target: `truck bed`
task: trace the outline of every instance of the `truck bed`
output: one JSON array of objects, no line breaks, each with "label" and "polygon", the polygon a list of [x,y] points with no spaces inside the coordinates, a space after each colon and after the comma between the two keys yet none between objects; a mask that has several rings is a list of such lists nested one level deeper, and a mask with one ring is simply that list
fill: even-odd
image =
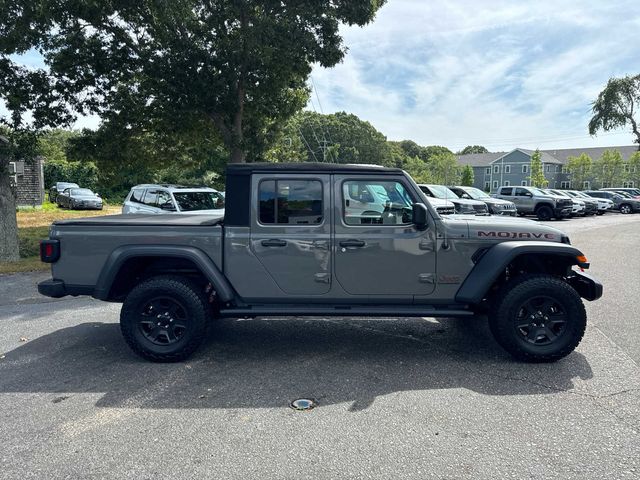
[{"label": "truck bed", "polygon": [[123,215],[115,215],[99,216],[60,220],[53,222],[53,225],[60,226],[74,225],[91,226],[214,226],[222,223],[224,216],[220,215],[180,214],[131,214]]}]

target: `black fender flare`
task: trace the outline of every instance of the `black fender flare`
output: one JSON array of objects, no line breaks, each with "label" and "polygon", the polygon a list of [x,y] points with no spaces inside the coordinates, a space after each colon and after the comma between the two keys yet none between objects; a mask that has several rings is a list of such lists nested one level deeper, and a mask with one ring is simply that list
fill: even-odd
[{"label": "black fender flare", "polygon": [[147,257],[182,258],[192,261],[201,271],[214,287],[219,298],[224,302],[230,302],[235,296],[233,288],[217,266],[205,252],[195,247],[167,245],[124,245],[117,248],[110,254],[105,263],[98,278],[94,292],[93,297],[102,300],[107,300],[109,296],[113,282],[120,269],[127,260],[137,257]]},{"label": "black fender flare", "polygon": [[553,255],[571,260],[570,264],[579,265],[580,261],[576,258],[583,255],[580,250],[568,244],[538,241],[509,241],[496,244],[489,248],[475,265],[457,292],[455,298],[458,303],[475,304],[480,303],[494,283],[510,263],[517,257],[524,254],[536,254]]}]

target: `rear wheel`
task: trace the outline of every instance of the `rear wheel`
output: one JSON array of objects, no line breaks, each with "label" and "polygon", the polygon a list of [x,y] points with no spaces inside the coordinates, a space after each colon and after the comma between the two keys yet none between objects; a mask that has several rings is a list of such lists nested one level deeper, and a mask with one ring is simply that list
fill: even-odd
[{"label": "rear wheel", "polygon": [[525,275],[505,285],[492,303],[492,308],[489,317],[489,324],[496,341],[507,351],[517,359],[530,362],[549,362],[559,360],[573,351],[581,341],[586,327],[586,312],[581,299],[577,292],[563,280],[550,275]]},{"label": "rear wheel", "polygon": [[536,215],[538,219],[539,220],[544,221],[549,220],[551,219],[553,215],[553,211],[549,206],[543,205],[536,209]]},{"label": "rear wheel", "polygon": [[126,342],[135,353],[148,360],[160,362],[174,362],[186,359],[198,348],[205,337],[211,311],[204,291],[194,282],[186,278],[166,275],[154,277],[134,287],[123,303],[120,319],[121,330]]}]

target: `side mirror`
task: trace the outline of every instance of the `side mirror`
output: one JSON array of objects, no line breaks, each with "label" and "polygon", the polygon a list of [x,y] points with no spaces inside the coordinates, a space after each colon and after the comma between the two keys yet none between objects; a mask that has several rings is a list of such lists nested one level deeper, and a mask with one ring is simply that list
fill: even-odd
[{"label": "side mirror", "polygon": [[176,211],[176,209],[174,205],[170,202],[166,202],[160,206],[161,209],[167,211]]},{"label": "side mirror", "polygon": [[532,193],[528,192],[524,195],[527,197],[531,197],[533,196]]},{"label": "side mirror", "polygon": [[422,203],[414,203],[412,207],[412,222],[418,230],[426,230],[428,223],[428,210],[426,206]]}]

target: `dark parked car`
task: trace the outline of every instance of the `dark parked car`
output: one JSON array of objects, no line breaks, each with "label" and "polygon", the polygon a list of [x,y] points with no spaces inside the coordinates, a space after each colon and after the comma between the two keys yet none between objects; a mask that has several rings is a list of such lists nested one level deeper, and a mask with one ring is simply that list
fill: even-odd
[{"label": "dark parked car", "polygon": [[71,188],[77,188],[80,186],[76,183],[64,182],[57,182],[49,189],[49,201],[56,204],[58,195],[66,189]]},{"label": "dark parked car", "polygon": [[640,199],[640,189],[636,188],[620,187],[614,187],[612,188],[603,188],[599,190],[604,191],[609,191],[617,193],[625,193],[633,197],[633,198]]},{"label": "dark parked car", "polygon": [[102,210],[103,206],[103,202],[99,195],[86,188],[68,188],[57,195],[57,202],[58,206],[77,210],[82,209],[93,209]]},{"label": "dark parked car", "polygon": [[516,205],[512,202],[505,200],[492,197],[485,192],[477,188],[468,186],[454,186],[449,188],[462,199],[477,200],[485,203],[489,209],[489,213],[497,215],[517,216],[517,210]]},{"label": "dark parked car", "polygon": [[614,204],[613,209],[621,212],[619,213],[627,214],[640,211],[640,200],[631,197],[630,195],[617,192],[605,191],[601,190],[597,191],[588,190],[583,192],[594,198],[603,198],[610,199]]}]

